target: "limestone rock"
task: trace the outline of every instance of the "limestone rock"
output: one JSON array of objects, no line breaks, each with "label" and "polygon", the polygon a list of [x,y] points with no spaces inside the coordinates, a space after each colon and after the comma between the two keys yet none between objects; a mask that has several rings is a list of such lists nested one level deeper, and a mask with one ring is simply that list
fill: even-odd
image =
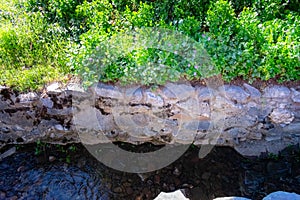
[{"label": "limestone rock", "polygon": [[270,116],[271,121],[272,121],[277,124],[290,124],[294,119],[294,114],[288,110],[282,109],[278,108],[280,109],[274,109]]}]

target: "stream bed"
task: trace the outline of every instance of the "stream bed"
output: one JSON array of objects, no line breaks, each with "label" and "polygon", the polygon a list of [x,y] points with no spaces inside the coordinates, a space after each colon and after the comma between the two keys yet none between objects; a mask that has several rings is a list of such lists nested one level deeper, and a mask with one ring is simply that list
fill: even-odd
[{"label": "stream bed", "polygon": [[[261,199],[269,193],[280,190],[290,192],[300,193],[300,146],[289,146],[278,155],[268,154],[262,155],[258,158],[247,158],[243,157],[229,147],[216,147],[203,159],[198,158],[199,147],[191,146],[188,151],[172,164],[162,169],[145,174],[136,174],[117,171],[106,166],[98,161],[80,144],[74,144],[65,146],[37,143],[32,145],[15,146],[16,152],[0,161],[0,199],[56,199],[60,200],[69,199],[101,199],[105,200],[112,199],[131,199],[136,200],[153,199],[162,191],[169,192],[179,189],[184,189],[186,196],[193,200],[209,200],[217,197],[232,196],[241,196],[253,199]],[[153,145],[145,144],[137,147],[132,145],[122,144],[125,149],[144,149],[153,148]],[[1,150],[0,155],[7,150],[14,146],[9,146]]]}]

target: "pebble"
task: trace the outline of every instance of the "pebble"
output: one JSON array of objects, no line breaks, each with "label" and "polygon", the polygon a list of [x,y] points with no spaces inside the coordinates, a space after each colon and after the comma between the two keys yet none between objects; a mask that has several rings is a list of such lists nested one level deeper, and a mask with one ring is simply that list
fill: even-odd
[{"label": "pebble", "polygon": [[178,170],[179,169],[175,167],[174,172],[173,170],[173,174],[176,176],[178,176],[182,173]]},{"label": "pebble", "polygon": [[113,189],[113,192],[118,193],[122,193],[123,191],[121,187],[117,187]]},{"label": "pebble", "polygon": [[25,170],[25,166],[20,166],[17,170],[17,172],[23,172]]},{"label": "pebble", "polygon": [[56,160],[57,159],[53,156],[49,156],[49,162],[52,162]]}]

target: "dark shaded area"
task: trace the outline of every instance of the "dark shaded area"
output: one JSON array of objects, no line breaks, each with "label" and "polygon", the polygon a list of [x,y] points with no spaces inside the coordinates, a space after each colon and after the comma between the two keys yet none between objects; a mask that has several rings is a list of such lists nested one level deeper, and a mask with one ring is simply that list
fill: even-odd
[{"label": "dark shaded area", "polygon": [[[0,199],[119,199],[153,199],[162,191],[168,192],[178,189],[185,189],[187,196],[191,199],[203,200],[226,196],[242,196],[254,199],[259,199],[272,192],[281,190],[300,193],[300,146],[291,146],[282,151],[278,156],[270,154],[263,155],[259,158],[244,158],[232,149],[227,147],[215,147],[208,156],[200,160],[198,156],[199,147],[192,146],[181,158],[171,165],[160,170],[146,174],[130,174],[111,169],[105,166],[92,157],[82,145],[76,145],[62,146],[39,143],[33,145],[17,146],[17,153],[0,161]],[[148,144],[133,147],[127,144],[117,144],[125,149],[135,148],[131,151],[152,151],[158,148]],[[7,149],[2,149],[2,153]]]}]

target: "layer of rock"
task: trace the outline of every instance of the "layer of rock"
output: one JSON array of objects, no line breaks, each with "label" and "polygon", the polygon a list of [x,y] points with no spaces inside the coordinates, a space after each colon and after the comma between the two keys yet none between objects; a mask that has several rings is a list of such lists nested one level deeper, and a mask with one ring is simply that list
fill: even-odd
[{"label": "layer of rock", "polygon": [[41,141],[53,143],[62,143],[83,142],[87,144],[93,144],[120,141],[138,144],[149,142],[156,144],[173,144],[177,143],[186,144],[207,145],[231,146],[244,155],[258,155],[263,152],[269,152],[276,153],[288,145],[300,143],[300,115],[299,92],[296,88],[289,88],[282,86],[268,86],[262,92],[247,84],[241,86],[228,85],[212,88],[201,86],[194,87],[187,83],[171,83],[155,88],[150,88],[135,86],[129,86],[125,87],[101,83],[87,92],[77,85],[73,84],[63,88],[60,84],[55,83],[47,87],[47,91],[43,94],[31,93],[17,95],[7,88],[1,86],[0,95],[0,142],[1,146],[8,144],[20,144]]}]

